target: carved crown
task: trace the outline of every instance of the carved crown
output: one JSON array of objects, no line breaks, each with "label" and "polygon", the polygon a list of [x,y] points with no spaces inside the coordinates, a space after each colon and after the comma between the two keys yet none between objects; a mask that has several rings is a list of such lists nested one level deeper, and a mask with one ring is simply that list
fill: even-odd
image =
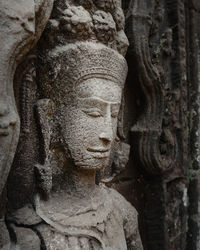
[{"label": "carved crown", "polygon": [[128,67],[125,58],[121,55],[115,51],[101,44],[89,42],[81,42],[73,45],[68,45],[60,47],[57,47],[51,51],[43,57],[40,57],[40,65],[42,66],[39,73],[40,85],[44,92],[48,94],[49,97],[53,97],[57,93],[65,95],[73,90],[77,85],[86,80],[92,78],[99,78],[109,80],[116,83],[122,88],[123,88],[126,79]]},{"label": "carved crown", "polygon": [[[90,78],[101,78],[109,80],[118,84],[123,88],[127,73],[127,64],[124,58],[128,45],[128,41],[124,32],[124,24],[125,22],[120,0],[100,0],[102,1],[90,0],[85,1],[77,0],[59,0],[53,11],[51,18],[48,24],[41,43],[42,48],[39,60],[39,70],[38,74],[41,88],[42,88],[46,96],[52,98],[58,93],[62,95],[73,91],[74,87],[81,82]],[[48,43],[48,50],[45,48]]]},{"label": "carved crown", "polygon": [[57,44],[64,45],[74,43],[78,41],[84,41],[99,42],[110,48],[115,50],[124,56],[125,56],[129,43],[124,31],[125,20],[123,12],[121,8],[121,1],[119,0],[59,0],[53,11],[51,18],[48,23],[45,34],[45,39],[47,43],[53,47],[59,45]]}]

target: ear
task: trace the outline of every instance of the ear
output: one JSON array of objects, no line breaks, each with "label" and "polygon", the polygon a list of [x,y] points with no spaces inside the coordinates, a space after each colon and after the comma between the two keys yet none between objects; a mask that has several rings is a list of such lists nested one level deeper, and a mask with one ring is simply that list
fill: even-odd
[{"label": "ear", "polygon": [[42,150],[43,158],[42,156],[43,162],[41,163],[46,164],[48,160],[49,162],[49,155],[50,157],[49,151],[51,135],[51,131],[50,120],[52,103],[50,99],[42,99],[38,100],[35,106],[36,106],[36,112],[37,118],[39,125],[41,138],[40,138],[43,148],[42,146]]},{"label": "ear", "polygon": [[38,164],[35,165],[35,171],[38,190],[42,195],[44,198],[48,198],[48,196],[51,190],[52,186],[52,172],[50,164],[50,152],[49,147],[50,149],[51,131],[50,120],[52,112],[51,113],[52,107],[52,103],[50,99],[41,99],[39,100],[38,100],[35,106],[36,106],[36,112],[37,118],[39,125],[41,151],[42,157],[41,156],[42,161]]},{"label": "ear", "polygon": [[126,138],[125,137],[123,129],[124,123],[123,125],[124,121],[124,110],[125,102],[124,93],[122,93],[121,105],[120,108],[118,116],[118,120],[117,131],[116,141],[117,141],[123,140],[122,141]]}]

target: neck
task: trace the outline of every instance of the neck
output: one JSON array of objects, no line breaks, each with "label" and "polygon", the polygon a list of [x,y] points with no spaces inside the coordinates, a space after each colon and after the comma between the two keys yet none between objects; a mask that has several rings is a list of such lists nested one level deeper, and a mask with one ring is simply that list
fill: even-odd
[{"label": "neck", "polygon": [[61,184],[60,185],[60,189],[61,193],[63,191],[72,194],[81,195],[85,195],[89,194],[90,195],[94,190],[96,186],[95,182],[96,170],[87,170],[74,167],[72,167],[65,172],[63,180]]},{"label": "neck", "polygon": [[95,179],[96,171],[94,170],[88,170],[78,169],[74,169],[69,173],[71,180],[71,184],[75,190],[76,191],[87,190],[95,187]]}]

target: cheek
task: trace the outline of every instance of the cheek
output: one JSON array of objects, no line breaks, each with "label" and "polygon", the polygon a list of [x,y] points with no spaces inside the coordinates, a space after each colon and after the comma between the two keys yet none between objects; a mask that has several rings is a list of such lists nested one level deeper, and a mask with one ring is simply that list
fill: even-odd
[{"label": "cheek", "polygon": [[115,135],[117,131],[118,119],[117,118],[113,118],[112,122],[113,134]]},{"label": "cheek", "polygon": [[89,117],[85,114],[80,114],[79,119],[74,128],[73,134],[74,132],[74,138],[83,144],[83,145],[86,144],[93,142],[93,143],[97,142],[98,138],[98,136],[103,127],[103,118],[100,117],[98,118]]},{"label": "cheek", "polygon": [[89,117],[89,116],[80,110],[78,109],[73,108],[69,108],[65,113],[60,120],[61,121],[62,133],[65,138],[65,140],[67,140],[72,143],[79,144],[89,141],[93,140],[97,140],[97,136],[100,132],[100,130],[103,126],[103,118],[100,117],[98,118]]}]

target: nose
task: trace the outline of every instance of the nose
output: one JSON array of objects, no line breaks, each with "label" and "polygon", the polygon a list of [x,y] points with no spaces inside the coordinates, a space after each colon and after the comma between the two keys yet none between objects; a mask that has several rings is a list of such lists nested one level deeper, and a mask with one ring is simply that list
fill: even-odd
[{"label": "nose", "polygon": [[112,142],[113,138],[113,133],[112,120],[111,113],[109,107],[108,108],[106,114],[104,118],[104,123],[102,125],[103,128],[99,135],[100,140],[101,140],[106,144],[110,144]]},{"label": "nose", "polygon": [[100,139],[106,144],[107,144],[111,143],[112,139],[112,134],[108,132],[102,132],[99,136]]}]

